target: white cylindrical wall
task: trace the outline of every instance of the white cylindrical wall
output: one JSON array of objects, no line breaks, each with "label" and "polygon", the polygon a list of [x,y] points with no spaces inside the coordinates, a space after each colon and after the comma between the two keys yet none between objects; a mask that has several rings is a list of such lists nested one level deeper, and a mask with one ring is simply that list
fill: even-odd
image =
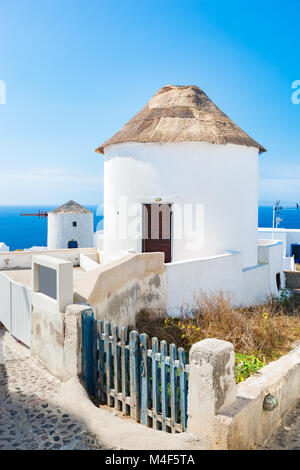
[{"label": "white cylindrical wall", "polygon": [[[113,145],[105,149],[104,162],[104,262],[118,258],[128,251],[141,252],[141,237],[134,239],[123,231],[125,220],[135,227],[135,216],[141,217],[141,204],[155,202],[155,198],[161,198],[163,202],[174,203],[173,225],[178,221],[178,213],[184,204],[201,205],[203,212],[203,246],[193,246],[184,234],[182,238],[172,240],[172,261],[177,261],[216,255],[228,251],[241,251],[243,256],[243,267],[257,265],[258,182],[258,149],[233,144],[221,145],[188,142],[182,143],[142,144],[138,143]],[[127,202],[126,210],[125,197]]]},{"label": "white cylindrical wall", "polygon": [[[72,240],[76,240],[79,248],[86,248],[94,246],[93,235],[93,213],[50,213],[48,215],[48,249],[64,249],[68,248],[68,242]],[[76,226],[73,226],[73,222],[76,222]]]}]

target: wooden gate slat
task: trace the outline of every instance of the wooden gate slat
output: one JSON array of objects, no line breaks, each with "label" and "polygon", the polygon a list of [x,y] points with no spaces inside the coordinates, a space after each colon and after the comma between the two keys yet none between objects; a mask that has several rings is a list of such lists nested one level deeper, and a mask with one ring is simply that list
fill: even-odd
[{"label": "wooden gate slat", "polygon": [[119,329],[118,325],[113,325],[113,350],[114,372],[114,383],[115,397],[115,401],[114,405],[115,409],[120,410],[119,401],[119,397],[118,399],[120,388],[120,352],[118,343],[119,339]]},{"label": "wooden gate slat", "polygon": [[187,425],[187,385],[188,387],[187,379],[187,375],[185,371],[186,359],[185,351],[181,346],[178,350],[179,361],[180,381],[180,398],[181,408],[180,406],[181,412],[181,422],[182,428],[185,432],[186,431]]},{"label": "wooden gate slat", "polygon": [[175,365],[176,357],[177,353],[177,349],[175,344],[171,344],[170,347],[170,375],[171,397],[171,430],[173,434],[175,431],[175,422],[176,424],[178,418],[177,395],[177,369]]},{"label": "wooden gate slat", "polygon": [[113,385],[112,378],[112,355],[110,338],[111,336],[111,325],[108,321],[105,325],[105,351],[106,357],[105,366],[106,372],[107,400],[107,405],[112,406],[113,399],[112,398],[110,393],[110,389],[111,389]]},{"label": "wooden gate slat", "polygon": [[148,353],[149,343],[149,339],[147,334],[140,334],[140,365],[141,387],[141,423],[147,426],[149,425],[148,413],[150,393],[149,392],[149,383],[150,379],[149,374],[149,362]]},{"label": "wooden gate slat", "polygon": [[162,423],[162,430],[165,431],[167,430],[167,423],[166,419],[168,416],[168,367],[165,362],[168,351],[167,342],[163,339],[160,344],[161,356],[161,401]]},{"label": "wooden gate slat", "polygon": [[103,404],[107,403],[106,402],[106,391],[105,382],[106,384],[105,375],[105,353],[103,336],[104,334],[104,324],[103,320],[99,320],[98,324],[99,334],[98,332],[99,338],[99,380],[100,398],[100,402]]},{"label": "wooden gate slat", "polygon": [[130,414],[132,418],[139,422],[140,420],[140,394],[139,371],[139,336],[138,332],[134,330],[130,332],[130,340],[129,344],[130,350],[130,389],[131,405]]},{"label": "wooden gate slat", "polygon": [[121,379],[122,383],[122,413],[123,415],[127,414],[127,409],[126,398],[129,392],[128,387],[129,368],[128,367],[128,350],[126,347],[128,337],[127,328],[122,326],[121,331],[121,363],[122,375]]},{"label": "wooden gate slat", "polygon": [[159,364],[156,356],[159,350],[158,340],[155,336],[152,340],[152,397],[153,419],[153,428],[158,430],[158,422],[157,417],[159,410]]}]

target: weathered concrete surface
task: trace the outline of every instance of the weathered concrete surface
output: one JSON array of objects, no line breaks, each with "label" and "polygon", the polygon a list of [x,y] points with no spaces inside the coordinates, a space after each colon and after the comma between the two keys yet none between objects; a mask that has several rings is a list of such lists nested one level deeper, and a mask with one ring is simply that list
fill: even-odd
[{"label": "weathered concrete surface", "polygon": [[135,326],[136,315],[143,309],[148,309],[155,313],[159,313],[166,310],[166,293],[165,276],[164,253],[144,253],[142,254],[134,254],[126,256],[116,261],[103,265],[96,269],[86,273],[79,284],[76,289],[74,298],[75,302],[85,302],[94,308],[97,319],[103,319],[115,322],[122,326]]},{"label": "weathered concrete surface", "polygon": [[215,416],[221,409],[230,406],[234,401],[236,397],[235,366],[235,357],[232,343],[216,339],[208,338],[193,345],[190,351],[190,366],[189,383],[188,406],[188,431],[192,433],[204,442],[208,448],[215,448],[215,443],[214,438],[216,421]]},{"label": "weathered concrete surface", "polygon": [[289,289],[300,289],[300,272],[298,271],[284,271],[286,283],[286,287]]},{"label": "weathered concrete surface", "polygon": [[99,409],[92,403],[84,389],[76,377],[61,386],[60,397],[63,401],[64,407],[71,414],[75,412],[78,417],[87,425],[91,433],[95,435],[105,445],[115,449],[142,450],[189,450],[204,449],[203,444],[190,433],[169,434],[162,431],[154,430],[136,422],[128,417],[116,416],[116,412],[112,410]]},{"label": "weathered concrete surface", "polygon": [[76,413],[67,411],[60,396],[61,382],[52,376],[44,369],[39,366],[35,360],[30,357],[29,350],[18,343],[2,328],[0,332],[0,450],[20,449],[46,450],[44,449],[55,450],[80,449],[85,450],[102,449],[103,445],[89,432],[87,426]]},{"label": "weathered concrete surface", "polygon": [[262,449],[267,450],[300,450],[300,399],[297,404],[288,414],[283,420],[281,425],[277,431],[273,434],[266,444]]},{"label": "weathered concrete surface", "polygon": [[[221,410],[216,416],[216,426],[215,433],[216,447],[226,449],[250,449],[263,445],[269,437],[278,427],[281,423],[281,421],[297,402],[300,396],[300,348],[298,347],[278,360],[269,364],[263,368],[257,373],[238,385],[236,399],[231,406]],[[263,401],[268,394],[274,395],[278,400],[278,407],[272,411],[265,411],[263,408]]]},{"label": "weathered concrete surface", "polygon": [[34,357],[42,362],[43,366],[51,373],[62,380],[66,381],[75,376],[79,375],[81,371],[81,312],[88,307],[80,305],[71,305],[67,307],[66,312],[53,312],[38,308],[33,304],[32,321],[32,341],[31,352]]}]

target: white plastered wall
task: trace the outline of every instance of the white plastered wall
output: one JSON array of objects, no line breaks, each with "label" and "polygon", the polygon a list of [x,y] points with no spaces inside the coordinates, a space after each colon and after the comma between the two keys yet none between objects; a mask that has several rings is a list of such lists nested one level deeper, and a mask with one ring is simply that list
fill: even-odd
[{"label": "white plastered wall", "polygon": [[[118,258],[129,252],[141,252],[141,236],[134,240],[125,233],[120,234],[119,227],[124,228],[124,220],[134,225],[137,214],[141,221],[141,204],[155,202],[155,198],[161,198],[161,202],[174,203],[173,225],[177,218],[176,208],[185,204],[203,204],[203,219],[201,229],[204,236],[202,245],[193,247],[185,236],[180,239],[173,240],[172,249],[172,261],[179,261],[218,255],[230,250],[243,252],[243,267],[257,265],[257,221],[258,191],[258,149],[235,145],[218,145],[202,143],[183,143],[143,144],[135,143],[110,146],[105,149],[104,162],[104,261],[107,262]],[[129,215],[120,203],[121,196],[127,197],[127,208],[137,205]]]},{"label": "white plastered wall", "polygon": [[[49,212],[48,217],[48,249],[63,249],[68,248],[68,242],[71,240],[75,240],[78,244],[78,248],[86,248],[94,246],[93,231],[93,213],[60,213],[58,214]],[[73,226],[73,222],[76,222],[76,227]]]}]

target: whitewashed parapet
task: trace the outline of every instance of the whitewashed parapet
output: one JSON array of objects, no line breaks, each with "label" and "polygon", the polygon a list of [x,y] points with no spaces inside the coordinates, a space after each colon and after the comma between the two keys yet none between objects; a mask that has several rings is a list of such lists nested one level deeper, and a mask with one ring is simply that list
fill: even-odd
[{"label": "whitewashed parapet", "polygon": [[80,254],[92,255],[97,254],[97,250],[94,248],[85,248],[79,249],[69,249],[49,250],[27,251],[0,252],[0,270],[25,269],[30,269],[32,264],[32,257],[39,255],[45,255],[54,257],[66,260],[72,262],[73,266],[79,266],[80,262]]},{"label": "whitewashed parapet", "polygon": [[65,311],[66,306],[73,303],[73,267],[71,262],[56,258],[44,255],[32,257],[33,287],[33,292],[32,303],[34,308],[43,308],[47,311],[52,311],[61,312]]}]

